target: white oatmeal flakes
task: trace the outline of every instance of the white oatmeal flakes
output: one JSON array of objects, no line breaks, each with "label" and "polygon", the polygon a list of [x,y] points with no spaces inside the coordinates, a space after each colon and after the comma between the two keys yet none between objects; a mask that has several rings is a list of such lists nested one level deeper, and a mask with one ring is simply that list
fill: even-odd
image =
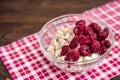
[{"label": "white oatmeal flakes", "polygon": [[54,46],[52,45],[50,45],[47,50],[48,51],[54,51]]},{"label": "white oatmeal flakes", "polygon": [[[55,37],[52,41],[50,45],[47,50],[50,54],[51,55],[54,57],[58,57],[56,56],[60,55],[61,49],[63,45],[68,45],[71,40],[73,36],[73,33],[71,28],[65,28],[63,27],[57,31]],[[55,53],[52,53],[53,52]]]},{"label": "white oatmeal flakes", "polygon": [[68,33],[73,34],[73,30],[70,28],[63,28],[63,32],[65,33],[70,32]]},{"label": "white oatmeal flakes", "polygon": [[61,49],[59,49],[55,51],[55,53],[54,57],[56,57],[60,55],[61,51]]},{"label": "white oatmeal flakes", "polygon": [[47,50],[51,56],[54,56],[55,52],[54,50],[54,46],[52,45],[50,45]]},{"label": "white oatmeal flakes", "polygon": [[57,34],[62,35],[64,35],[64,33],[60,28],[57,32]]},{"label": "white oatmeal flakes", "polygon": [[91,56],[92,59],[98,58],[100,56],[99,53],[93,53]]},{"label": "white oatmeal flakes", "polygon": [[61,57],[57,57],[57,59],[62,60],[64,60],[65,56],[59,56]]},{"label": "white oatmeal flakes", "polygon": [[53,39],[52,44],[53,45],[55,50],[59,49],[59,45],[56,39]]},{"label": "white oatmeal flakes", "polygon": [[69,32],[67,32],[64,37],[64,39],[69,40],[71,35]]},{"label": "white oatmeal flakes", "polygon": [[92,59],[90,56],[85,56],[84,59],[86,61],[88,61]]},{"label": "white oatmeal flakes", "polygon": [[78,60],[78,62],[83,62],[83,57],[81,56]]}]

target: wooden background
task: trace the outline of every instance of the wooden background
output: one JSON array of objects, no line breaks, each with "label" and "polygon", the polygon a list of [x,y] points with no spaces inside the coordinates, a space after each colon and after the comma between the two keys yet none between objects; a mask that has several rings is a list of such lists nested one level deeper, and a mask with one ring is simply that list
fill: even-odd
[{"label": "wooden background", "polygon": [[[23,37],[31,34],[36,32],[40,30],[43,25],[48,21],[53,18],[64,14],[75,13],[81,13],[92,8],[97,7],[106,3],[112,0],[0,0],[0,46],[2,46],[10,43],[19,39]],[[0,61],[0,80],[2,79],[3,80],[7,77],[9,77],[5,80],[9,80],[7,79],[10,78],[10,76],[5,67],[2,63],[2,61]]]}]

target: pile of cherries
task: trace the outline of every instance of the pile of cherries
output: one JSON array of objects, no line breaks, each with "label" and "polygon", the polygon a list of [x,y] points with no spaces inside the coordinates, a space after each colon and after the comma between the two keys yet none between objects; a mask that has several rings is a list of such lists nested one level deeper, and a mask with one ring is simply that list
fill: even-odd
[{"label": "pile of cherries", "polygon": [[81,56],[86,57],[84,56],[89,56],[93,53],[99,53],[100,55],[104,54],[111,45],[109,40],[106,40],[106,39],[108,36],[109,32],[108,28],[104,28],[103,31],[97,23],[91,23],[87,26],[86,27],[86,22],[84,20],[80,20],[75,23],[75,28],[73,30],[75,36],[74,36],[69,45],[66,45],[62,46],[61,55],[61,56],[65,56],[64,60],[69,61],[77,61],[80,57]]}]

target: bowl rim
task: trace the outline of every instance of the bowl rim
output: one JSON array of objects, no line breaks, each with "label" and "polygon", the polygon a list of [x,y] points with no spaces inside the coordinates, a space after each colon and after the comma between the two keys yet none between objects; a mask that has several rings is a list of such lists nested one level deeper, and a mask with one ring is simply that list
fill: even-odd
[{"label": "bowl rim", "polygon": [[[102,58],[103,58],[109,53],[113,46],[114,38],[113,33],[111,28],[110,28],[108,23],[104,22],[98,17],[85,15],[86,14],[64,14],[66,15],[62,15],[54,18],[50,20],[46,23],[45,23],[38,34],[38,39],[40,46],[42,52],[46,55],[48,56],[46,57],[48,57],[55,60],[56,61],[62,63],[67,63],[71,64],[78,63],[75,65],[79,65],[90,64],[94,62],[98,61]],[[109,29],[109,33],[111,33],[111,39],[112,37],[111,44],[111,45],[109,49],[107,49],[107,51],[99,57],[97,58],[92,59],[88,61],[84,62],[70,61],[61,60],[56,58],[52,56],[43,48],[42,44],[41,40],[42,42],[42,37],[43,37],[42,33],[43,31],[46,27],[46,26],[54,21],[59,20],[63,18],[70,17],[71,16],[84,16],[90,18],[97,18],[98,19],[106,25],[107,25],[108,29]]]}]

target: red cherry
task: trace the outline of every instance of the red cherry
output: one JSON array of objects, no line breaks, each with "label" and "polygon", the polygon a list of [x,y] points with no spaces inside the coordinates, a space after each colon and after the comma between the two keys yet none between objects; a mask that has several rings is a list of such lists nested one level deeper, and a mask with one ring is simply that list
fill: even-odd
[{"label": "red cherry", "polygon": [[62,56],[66,55],[69,49],[69,46],[68,45],[64,45],[62,48],[61,53]]},{"label": "red cherry", "polygon": [[79,27],[75,27],[73,31],[75,35],[79,35],[83,33],[84,32],[79,30],[81,29]]},{"label": "red cherry", "polygon": [[107,48],[108,48],[112,45],[111,44],[109,40],[104,40],[103,42],[102,40],[102,45]]},{"label": "red cherry", "polygon": [[97,53],[99,50],[101,46],[99,41],[95,40],[93,40],[90,47],[92,52],[95,53]]},{"label": "red cherry", "polygon": [[101,31],[101,30],[100,26],[96,23],[92,23],[88,26],[92,28],[95,33],[97,33]]},{"label": "red cherry", "polygon": [[82,56],[86,56],[90,55],[90,51],[91,52],[89,48],[90,47],[86,45],[82,45],[79,49],[79,51],[81,55]]},{"label": "red cherry", "polygon": [[79,37],[79,41],[77,41],[81,44],[79,45],[85,45],[90,44],[90,40],[87,36],[81,35]]},{"label": "red cherry", "polygon": [[69,45],[70,48],[73,49],[77,47],[78,43],[78,36],[74,36],[74,37],[71,41]]},{"label": "red cherry", "polygon": [[106,48],[102,46],[99,50],[99,54],[101,55],[105,53],[107,50]]},{"label": "red cherry", "polygon": [[88,27],[86,27],[84,33],[84,35],[90,35],[92,32],[93,34],[93,32],[92,28]]},{"label": "red cherry", "polygon": [[84,20],[80,20],[76,22],[76,26],[79,25],[85,25],[85,21]]},{"label": "red cherry", "polygon": [[108,36],[109,32],[108,28],[104,28],[104,30],[99,32],[98,37],[99,41],[105,40]]},{"label": "red cherry", "polygon": [[78,60],[80,56],[79,52],[73,49],[71,50],[69,50],[67,55],[65,56],[65,60],[68,61],[77,61]]},{"label": "red cherry", "polygon": [[97,38],[97,34],[93,32],[92,28],[88,27],[84,30],[86,31],[84,33],[87,37],[88,35],[91,40],[96,40]]}]

